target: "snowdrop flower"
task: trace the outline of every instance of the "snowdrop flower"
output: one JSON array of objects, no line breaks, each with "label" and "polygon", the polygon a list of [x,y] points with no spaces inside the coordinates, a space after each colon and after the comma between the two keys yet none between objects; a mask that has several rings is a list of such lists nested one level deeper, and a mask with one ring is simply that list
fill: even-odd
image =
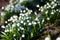
[{"label": "snowdrop flower", "polygon": [[6,20],[5,23],[8,23]]},{"label": "snowdrop flower", "polygon": [[57,4],[54,4],[54,6],[57,6]]},{"label": "snowdrop flower", "polygon": [[15,14],[13,17],[14,18],[18,18]]},{"label": "snowdrop flower", "polygon": [[16,27],[16,26],[15,22],[13,25],[12,23],[12,27]]},{"label": "snowdrop flower", "polygon": [[8,31],[12,32],[14,30],[11,29]]},{"label": "snowdrop flower", "polygon": [[17,23],[18,28],[20,25],[20,23]]},{"label": "snowdrop flower", "polygon": [[24,14],[19,14],[22,16],[24,16]]},{"label": "snowdrop flower", "polygon": [[26,10],[29,10],[27,7]]},{"label": "snowdrop flower", "polygon": [[39,20],[37,23],[40,24]]},{"label": "snowdrop flower", "polygon": [[20,4],[21,3],[25,0],[20,0]]},{"label": "snowdrop flower", "polygon": [[49,3],[46,4],[49,5]]},{"label": "snowdrop flower", "polygon": [[51,14],[54,14],[54,12],[51,12]]},{"label": "snowdrop flower", "polygon": [[5,29],[5,32],[9,32],[8,28],[6,31]]},{"label": "snowdrop flower", "polygon": [[46,37],[45,40],[50,40],[50,38],[48,37]]},{"label": "snowdrop flower", "polygon": [[30,22],[28,19],[27,22]]},{"label": "snowdrop flower", "polygon": [[10,19],[8,19],[8,22],[12,20]]},{"label": "snowdrop flower", "polygon": [[24,14],[26,11],[27,10],[23,10]]},{"label": "snowdrop flower", "polygon": [[56,2],[56,0],[53,1]]},{"label": "snowdrop flower", "polygon": [[3,25],[0,27],[5,28],[5,26]]},{"label": "snowdrop flower", "polygon": [[34,12],[35,15],[37,15],[37,12]]},{"label": "snowdrop flower", "polygon": [[23,24],[26,25],[26,23]]},{"label": "snowdrop flower", "polygon": [[40,7],[38,4],[36,7]]},{"label": "snowdrop flower", "polygon": [[44,18],[42,21],[43,24],[44,20]]},{"label": "snowdrop flower", "polygon": [[55,4],[53,0],[51,4]]},{"label": "snowdrop flower", "polygon": [[19,27],[18,30],[19,31],[20,31]]},{"label": "snowdrop flower", "polygon": [[28,23],[28,25],[32,25],[32,23]]},{"label": "snowdrop flower", "polygon": [[48,12],[49,11],[44,12],[47,14]]},{"label": "snowdrop flower", "polygon": [[12,35],[15,37],[16,35],[17,34]]},{"label": "snowdrop flower", "polygon": [[20,22],[23,23],[23,21]]},{"label": "snowdrop flower", "polygon": [[22,13],[22,10],[19,11]]},{"label": "snowdrop flower", "polygon": [[55,11],[60,11],[58,9]]},{"label": "snowdrop flower", "polygon": [[52,5],[47,6],[50,8],[51,6]]},{"label": "snowdrop flower", "polygon": [[50,20],[49,16],[47,19],[48,20]]},{"label": "snowdrop flower", "polygon": [[2,11],[4,8],[5,7],[2,7]]},{"label": "snowdrop flower", "polygon": [[43,9],[41,9],[41,12],[43,12]]},{"label": "snowdrop flower", "polygon": [[40,7],[39,10],[40,11],[41,11]]},{"label": "snowdrop flower", "polygon": [[37,24],[35,21],[34,24]]},{"label": "snowdrop flower", "polygon": [[48,5],[44,5],[44,8],[48,7],[46,6]]},{"label": "snowdrop flower", "polygon": [[36,22],[32,21],[32,23],[33,25],[38,24]]},{"label": "snowdrop flower", "polygon": [[37,21],[40,19],[36,18],[34,19]]},{"label": "snowdrop flower", "polygon": [[21,36],[20,39],[21,40],[22,40]]},{"label": "snowdrop flower", "polygon": [[22,36],[23,37],[25,37],[24,33]]},{"label": "snowdrop flower", "polygon": [[60,40],[60,37],[59,37],[55,40]]},{"label": "snowdrop flower", "polygon": [[19,28],[22,30],[24,30],[24,28],[22,27]]},{"label": "snowdrop flower", "polygon": [[13,18],[13,17],[11,17],[10,19],[12,22]]},{"label": "snowdrop flower", "polygon": [[30,12],[34,12],[31,10],[27,11]]},{"label": "snowdrop flower", "polygon": [[29,17],[26,17],[26,19],[29,19]]}]

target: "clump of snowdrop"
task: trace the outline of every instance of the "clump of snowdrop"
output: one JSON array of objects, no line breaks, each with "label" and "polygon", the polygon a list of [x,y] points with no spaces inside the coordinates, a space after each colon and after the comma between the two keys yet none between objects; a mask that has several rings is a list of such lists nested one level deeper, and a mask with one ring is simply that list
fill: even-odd
[{"label": "clump of snowdrop", "polygon": [[[38,15],[36,11],[35,10],[33,15],[32,12],[33,14],[33,10],[28,10],[30,9],[26,8],[23,10],[20,9],[21,6],[17,5],[14,6],[18,9],[14,10],[17,11],[15,10],[19,9],[19,14],[20,12],[19,17],[15,15],[14,15],[9,19],[7,20],[12,22],[7,24],[9,25],[6,25],[6,27],[2,26],[2,28],[5,28],[5,31],[6,33],[9,32],[15,33],[11,35],[16,36],[19,34],[20,36],[22,38],[23,37],[24,39],[26,32],[27,34],[27,35],[31,36],[32,38],[34,34],[35,37],[35,32],[37,35],[37,30],[39,27],[40,29],[38,30],[42,31],[44,29],[41,29],[45,26],[44,25],[45,20],[48,21],[52,20],[50,18],[52,17],[51,14],[56,15],[54,13],[57,11],[59,11],[59,9],[55,10],[54,8],[58,5],[54,2],[50,2],[52,3],[48,3],[43,6],[39,7],[41,6],[37,5],[35,6],[39,8],[38,10],[41,11],[41,14],[38,18],[37,14]],[[48,37],[46,37],[45,40],[50,40],[50,38]],[[16,30],[18,34],[16,35],[14,34],[16,34]],[[18,6],[20,8],[17,8]],[[22,34],[20,35],[19,32],[20,33]],[[7,23],[6,21],[5,23]],[[55,0],[55,1],[56,1],[57,0]],[[54,9],[54,10],[53,11],[53,9]],[[31,14],[32,14],[32,15],[31,16]],[[41,24],[42,24],[42,25],[41,26]],[[38,25],[38,28],[37,27]],[[33,31],[33,32],[32,33],[32,31]],[[25,34],[24,35],[24,33],[25,33]]]}]

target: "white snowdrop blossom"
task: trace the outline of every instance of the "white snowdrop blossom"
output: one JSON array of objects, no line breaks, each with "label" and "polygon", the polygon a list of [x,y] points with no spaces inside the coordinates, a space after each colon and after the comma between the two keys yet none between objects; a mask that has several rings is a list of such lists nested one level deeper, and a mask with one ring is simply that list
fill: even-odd
[{"label": "white snowdrop blossom", "polygon": [[35,21],[34,24],[37,24]]},{"label": "white snowdrop blossom", "polygon": [[57,8],[56,11],[59,11]]},{"label": "white snowdrop blossom", "polygon": [[56,0],[53,1],[56,2]]},{"label": "white snowdrop blossom", "polygon": [[23,37],[25,37],[24,33],[22,36]]},{"label": "white snowdrop blossom", "polygon": [[32,25],[32,23],[28,23],[28,25]]},{"label": "white snowdrop blossom", "polygon": [[8,31],[12,32],[14,30],[11,29]]},{"label": "white snowdrop blossom", "polygon": [[18,17],[15,15],[12,17],[17,19]]},{"label": "white snowdrop blossom", "polygon": [[5,28],[5,26],[3,25],[0,27]]},{"label": "white snowdrop blossom", "polygon": [[44,18],[42,21],[43,24],[44,20]]},{"label": "white snowdrop blossom", "polygon": [[25,0],[20,0],[20,4],[21,3]]},{"label": "white snowdrop blossom", "polygon": [[12,27],[16,27],[16,26],[15,22],[13,25],[12,23]]},{"label": "white snowdrop blossom", "polygon": [[13,17],[11,17],[10,19],[12,22],[13,18]]},{"label": "white snowdrop blossom", "polygon": [[52,0],[51,5],[55,4],[54,0],[53,2]]},{"label": "white snowdrop blossom", "polygon": [[19,28],[22,30],[24,30],[24,28],[22,27]]},{"label": "white snowdrop blossom", "polygon": [[20,22],[23,23],[23,21]]},{"label": "white snowdrop blossom", "polygon": [[40,20],[37,18],[39,17],[35,18],[36,21]]},{"label": "white snowdrop blossom", "polygon": [[51,12],[51,14],[54,14],[54,12]]},{"label": "white snowdrop blossom", "polygon": [[24,11],[20,10],[21,13]]},{"label": "white snowdrop blossom", "polygon": [[37,23],[40,24],[39,20]]},{"label": "white snowdrop blossom", "polygon": [[26,25],[26,23],[23,24]]},{"label": "white snowdrop blossom", "polygon": [[5,23],[8,23],[6,20]]},{"label": "white snowdrop blossom", "polygon": [[42,13],[44,9],[41,7],[41,11]]},{"label": "white snowdrop blossom", "polygon": [[49,5],[49,3],[46,4]]},{"label": "white snowdrop blossom", "polygon": [[29,10],[27,7],[26,10]]},{"label": "white snowdrop blossom", "polygon": [[8,19],[8,22],[12,20],[10,19]]},{"label": "white snowdrop blossom", "polygon": [[18,30],[19,31],[20,31],[19,27]]},{"label": "white snowdrop blossom", "polygon": [[28,19],[27,22],[30,22]]},{"label": "white snowdrop blossom", "polygon": [[24,14],[26,11],[27,10],[23,10]]},{"label": "white snowdrop blossom", "polygon": [[2,11],[4,8],[5,7],[2,7]]},{"label": "white snowdrop blossom", "polygon": [[15,37],[16,35],[17,34],[12,35]]},{"label": "white snowdrop blossom", "polygon": [[44,12],[47,14],[48,12],[49,11]]},{"label": "white snowdrop blossom", "polygon": [[32,23],[33,25],[38,24],[36,22],[32,21]]},{"label": "white snowdrop blossom", "polygon": [[60,40],[60,37],[59,37],[55,40]]},{"label": "white snowdrop blossom", "polygon": [[39,10],[40,11],[41,11],[40,7]]},{"label": "white snowdrop blossom", "polygon": [[17,23],[18,28],[20,25],[20,23]]},{"label": "white snowdrop blossom", "polygon": [[6,32],[9,32],[8,28],[7,30],[3,30]]},{"label": "white snowdrop blossom", "polygon": [[38,5],[36,5],[36,7],[41,7]]},{"label": "white snowdrop blossom", "polygon": [[47,19],[48,20],[50,20],[49,16]]},{"label": "white snowdrop blossom", "polygon": [[35,15],[37,15],[37,12],[34,12]]},{"label": "white snowdrop blossom", "polygon": [[50,38],[48,37],[46,37],[45,40],[50,40]]}]

